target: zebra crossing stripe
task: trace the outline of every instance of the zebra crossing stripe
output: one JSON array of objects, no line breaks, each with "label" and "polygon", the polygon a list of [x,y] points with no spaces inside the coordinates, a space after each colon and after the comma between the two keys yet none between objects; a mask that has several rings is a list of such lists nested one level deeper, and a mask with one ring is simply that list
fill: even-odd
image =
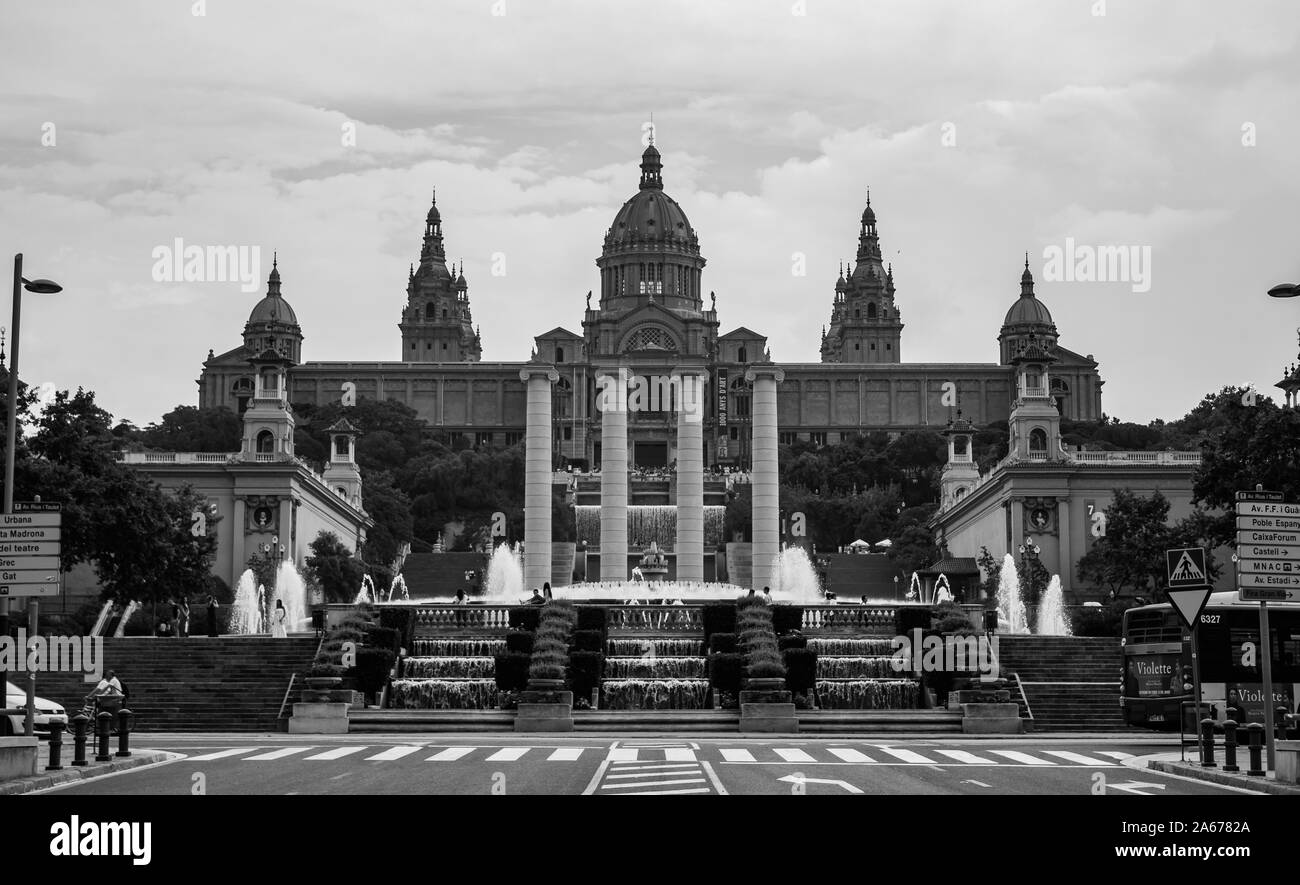
[{"label": "zebra crossing stripe", "polygon": [[187,761],[196,762],[210,761],[229,757],[261,749],[257,747],[243,747],[218,751],[196,756],[188,757]]},{"label": "zebra crossing stripe", "polygon": [[855,763],[867,763],[874,764],[874,760],[859,751],[849,748],[840,748],[832,747],[827,750],[844,762]]},{"label": "zebra crossing stripe", "polygon": [[689,768],[685,767],[673,770],[664,770],[648,772],[640,771],[629,773],[623,773],[620,769],[619,773],[608,774],[606,779],[622,779],[672,777],[698,773],[693,765]]},{"label": "zebra crossing stripe", "polygon": [[688,761],[692,762],[696,761],[695,751],[689,748],[673,748],[665,748],[665,761],[676,762]]},{"label": "zebra crossing stripe", "polygon": [[626,763],[614,763],[614,767],[610,770],[619,771],[643,771],[673,769],[691,769],[698,763],[655,763],[634,765]]},{"label": "zebra crossing stripe", "polygon": [[1022,752],[1011,750],[990,750],[991,754],[998,755],[1018,763],[1029,765],[1044,766],[1048,766],[1057,764],[1051,761],[1038,758]]},{"label": "zebra crossing stripe", "polygon": [[893,756],[903,762],[911,763],[932,765],[937,764],[930,759],[920,754],[910,750],[885,747],[879,747],[875,749]]},{"label": "zebra crossing stripe", "polygon": [[755,762],[754,757],[750,751],[746,749],[737,749],[721,748],[720,752],[725,762]]},{"label": "zebra crossing stripe", "polygon": [[527,747],[507,747],[500,749],[487,757],[486,761],[516,761],[523,757],[531,749]]},{"label": "zebra crossing stripe", "polygon": [[1133,758],[1131,754],[1118,751],[1103,751],[1096,754],[1098,755],[1107,757],[1121,762],[1126,759]]},{"label": "zebra crossing stripe", "polygon": [[633,793],[623,794],[621,795],[672,795],[710,793],[710,789],[706,788],[675,789],[661,790],[644,790]]},{"label": "zebra crossing stripe", "polygon": [[321,761],[336,760],[355,753],[370,749],[366,746],[359,746],[347,747],[345,746],[326,751],[321,753],[306,757],[307,761]]},{"label": "zebra crossing stripe", "polygon": [[547,761],[577,761],[585,748],[557,748],[547,757]]},{"label": "zebra crossing stripe", "polygon": [[627,789],[649,786],[653,786],[657,787],[685,784],[707,783],[704,777],[696,778],[683,778],[675,780],[670,780],[656,781],[652,783],[640,782],[633,782],[613,784],[605,784],[600,788],[604,790]]},{"label": "zebra crossing stripe", "polygon": [[792,748],[773,748],[774,752],[778,754],[785,762],[815,762],[816,760],[809,754],[802,749]]},{"label": "zebra crossing stripe", "polygon": [[997,765],[996,761],[980,757],[972,753],[960,750],[952,750],[935,748],[935,752],[948,757],[958,762],[966,764],[991,765]]},{"label": "zebra crossing stripe", "polygon": [[306,747],[286,747],[253,756],[247,757],[242,761],[270,761],[280,759],[315,748],[308,746]]},{"label": "zebra crossing stripe", "polygon": [[638,748],[632,747],[620,747],[610,749],[607,760],[611,762],[634,762],[639,761],[638,752]]},{"label": "zebra crossing stripe", "polygon": [[1091,757],[1069,751],[1043,750],[1044,754],[1054,756],[1072,762],[1084,765],[1113,765],[1116,763],[1103,761]]},{"label": "zebra crossing stripe", "polygon": [[473,747],[450,747],[440,751],[426,760],[430,762],[449,762],[458,760],[470,754],[477,748]]},{"label": "zebra crossing stripe", "polygon": [[366,761],[376,761],[380,762],[397,760],[423,749],[423,746],[415,745],[417,746],[395,746],[372,756],[366,757]]}]

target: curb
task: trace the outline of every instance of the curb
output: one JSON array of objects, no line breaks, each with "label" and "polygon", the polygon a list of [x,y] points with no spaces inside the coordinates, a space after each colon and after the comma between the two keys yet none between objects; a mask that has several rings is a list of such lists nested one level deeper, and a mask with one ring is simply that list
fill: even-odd
[{"label": "curb", "polygon": [[1146,763],[1149,769],[1214,784],[1276,795],[1300,795],[1300,785],[1291,785],[1277,782],[1266,777],[1252,777],[1242,774],[1232,774],[1213,769],[1206,769],[1197,764],[1157,759],[1151,759]]},{"label": "curb", "polygon": [[128,770],[181,758],[181,754],[149,750],[133,751],[131,757],[110,762],[75,768],[67,767],[59,771],[53,771],[30,777],[0,782],[0,795],[26,794],[80,781],[87,781]]}]

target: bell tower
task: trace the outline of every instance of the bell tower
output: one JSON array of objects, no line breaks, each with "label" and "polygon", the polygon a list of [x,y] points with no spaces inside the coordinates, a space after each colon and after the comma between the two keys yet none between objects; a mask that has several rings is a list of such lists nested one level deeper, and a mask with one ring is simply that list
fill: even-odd
[{"label": "bell tower", "polygon": [[1060,415],[1050,391],[1049,370],[1056,359],[1034,334],[1030,333],[1010,361],[1016,372],[1016,397],[1009,420],[1010,440],[1010,451],[1016,459],[1044,461],[1060,460],[1064,457],[1060,439]]},{"label": "bell tower", "polygon": [[354,509],[361,510],[361,496],[362,480],[355,458],[355,443],[360,431],[345,418],[341,418],[327,429],[330,436],[330,458],[322,476],[330,489],[346,500]]},{"label": "bell tower", "polygon": [[243,433],[240,460],[252,462],[291,460],[294,456],[294,437],[295,422],[288,400],[288,368],[293,362],[282,353],[269,349],[249,360],[254,374],[254,386],[253,395],[243,416]]},{"label": "bell tower", "polygon": [[973,456],[973,445],[974,427],[968,419],[963,418],[959,409],[955,420],[949,420],[946,429],[942,431],[948,442],[948,458],[941,475],[941,502],[944,509],[959,502],[972,489],[979,478],[979,471]]}]

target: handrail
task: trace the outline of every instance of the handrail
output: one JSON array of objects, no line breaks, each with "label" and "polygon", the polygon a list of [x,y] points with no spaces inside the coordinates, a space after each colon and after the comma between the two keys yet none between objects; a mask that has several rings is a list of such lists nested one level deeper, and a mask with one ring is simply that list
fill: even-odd
[{"label": "handrail", "polygon": [[290,679],[284,696],[282,702],[277,719],[286,719],[285,712],[289,704],[289,700],[292,695],[294,685],[298,674],[295,672],[290,674]]},{"label": "handrail", "polygon": [[1027,694],[1024,690],[1024,684],[1021,680],[1018,672],[1011,674],[1015,681],[1026,709],[1027,717],[1030,722],[1034,722],[1034,717],[1030,703]]}]

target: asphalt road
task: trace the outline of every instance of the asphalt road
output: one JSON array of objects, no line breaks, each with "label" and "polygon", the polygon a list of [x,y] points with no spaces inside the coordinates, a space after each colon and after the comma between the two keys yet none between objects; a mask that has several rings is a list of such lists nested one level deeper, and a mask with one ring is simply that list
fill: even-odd
[{"label": "asphalt road", "polygon": [[1166,742],[1103,738],[1055,739],[1028,737],[988,739],[882,736],[877,738],[599,735],[209,735],[140,736],[137,746],[184,755],[174,761],[60,788],[56,792],[71,795],[209,794],[214,795],[400,794],[691,795],[959,794],[1086,795],[1104,788],[1107,795],[1241,795],[1242,791],[1163,775],[1138,764],[1141,756],[1177,750]]}]

